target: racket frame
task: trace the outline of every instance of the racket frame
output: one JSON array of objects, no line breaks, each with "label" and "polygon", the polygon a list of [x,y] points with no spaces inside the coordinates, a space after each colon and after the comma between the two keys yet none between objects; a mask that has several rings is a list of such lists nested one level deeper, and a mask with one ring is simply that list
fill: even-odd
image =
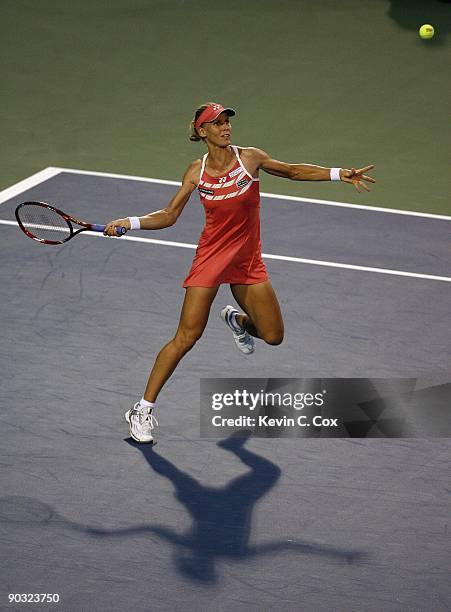
[{"label": "racket frame", "polygon": [[[27,201],[18,205],[15,210],[15,216],[20,228],[27,236],[33,240],[44,244],[53,245],[63,244],[71,239],[76,235],[84,231],[104,232],[106,225],[96,224],[91,224],[76,218],[45,202],[37,201]],[[69,231],[69,235],[62,240],[58,240],[58,241],[39,238],[33,234],[24,226],[20,216],[20,210],[27,206],[39,206],[43,208],[49,209],[55,212],[59,215],[66,221]],[[122,235],[126,232],[126,228],[121,227],[117,229],[118,236]],[[72,223],[82,226],[78,229],[74,229]]]}]

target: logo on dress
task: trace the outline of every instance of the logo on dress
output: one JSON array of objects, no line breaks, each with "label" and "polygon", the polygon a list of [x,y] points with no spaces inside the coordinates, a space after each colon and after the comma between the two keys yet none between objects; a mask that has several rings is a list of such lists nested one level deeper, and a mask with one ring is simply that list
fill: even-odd
[{"label": "logo on dress", "polygon": [[211,189],[207,189],[203,187],[198,187],[199,192],[205,195],[214,195],[215,191]]},{"label": "logo on dress", "polygon": [[237,187],[240,188],[246,186],[248,184],[249,180],[246,176],[239,181],[237,183]]},{"label": "logo on dress", "polygon": [[241,173],[242,170],[240,166],[234,170],[233,171],[229,173],[229,177],[232,178],[240,173]]}]

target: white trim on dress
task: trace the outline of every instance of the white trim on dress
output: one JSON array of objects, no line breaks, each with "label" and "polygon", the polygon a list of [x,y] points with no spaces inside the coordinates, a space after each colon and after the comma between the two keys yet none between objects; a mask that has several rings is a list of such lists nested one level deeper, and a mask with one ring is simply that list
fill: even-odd
[{"label": "white trim on dress", "polygon": [[206,163],[206,159],[208,155],[208,152],[203,156],[202,160],[201,171],[200,173],[199,184],[202,182],[202,178],[205,168]]},{"label": "white trim on dress", "polygon": [[255,181],[259,181],[259,178],[254,178],[248,171],[243,164],[238,152],[238,148],[234,145],[231,145],[233,150],[242,169],[248,177],[250,177],[252,181],[257,182]]},{"label": "white trim on dress", "polygon": [[[199,184],[203,183],[205,187],[226,187],[230,184],[234,182],[238,182],[242,175],[240,173],[240,176],[229,183],[225,184],[217,184],[217,185],[204,182],[202,178],[205,168],[206,164],[206,160],[208,156],[208,151],[202,158],[201,172],[200,173]],[[252,176],[245,167],[238,153],[238,149],[235,145],[231,145],[231,147],[234,152],[240,166],[243,172],[254,182],[258,182],[259,178],[252,177]]]}]

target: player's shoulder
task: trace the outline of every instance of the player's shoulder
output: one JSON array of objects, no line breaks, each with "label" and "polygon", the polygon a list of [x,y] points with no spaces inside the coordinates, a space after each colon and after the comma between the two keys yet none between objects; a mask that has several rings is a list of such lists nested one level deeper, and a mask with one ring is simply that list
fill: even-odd
[{"label": "player's shoulder", "polygon": [[261,149],[256,147],[242,147],[238,146],[237,148],[241,157],[245,162],[246,160],[259,162],[264,159],[268,157],[267,153]]},{"label": "player's shoulder", "polygon": [[202,163],[202,158],[198,158],[191,162],[190,166],[189,166],[188,170],[195,171],[196,171],[200,170]]},{"label": "player's shoulder", "polygon": [[183,179],[183,184],[190,184],[196,187],[199,181],[202,162],[200,158],[193,161],[188,167],[185,172]]}]

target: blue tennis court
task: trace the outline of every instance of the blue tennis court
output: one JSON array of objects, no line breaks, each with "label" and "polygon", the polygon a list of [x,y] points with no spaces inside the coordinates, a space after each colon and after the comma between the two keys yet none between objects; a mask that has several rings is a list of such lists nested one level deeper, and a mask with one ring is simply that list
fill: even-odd
[{"label": "blue tennis court", "polygon": [[184,292],[181,284],[190,265],[204,216],[195,194],[175,226],[158,232],[135,232],[117,240],[87,233],[60,247],[45,247],[25,238],[14,221],[14,207],[24,200],[46,200],[81,218],[98,223],[162,208],[178,188],[173,182],[60,169],[48,169],[1,193],[0,230],[2,237],[2,413],[0,524],[1,607],[8,609],[20,604],[8,603],[8,593],[58,593],[54,609],[73,610],[243,610],[448,610],[450,597],[447,537],[449,510],[449,442],[448,438],[301,440],[231,438],[217,442],[199,436],[199,384],[200,378],[417,377],[417,389],[436,387],[449,395],[451,346],[450,308],[451,288],[450,218],[264,194],[261,206],[262,242],[266,265],[281,302],[287,333],[283,344],[275,348],[259,343],[253,357],[239,355],[217,314],[232,299],[228,286],[220,288],[204,336],[184,359],[161,393],[156,414],[160,424],[156,448],[131,443],[123,413],[139,398],[155,354],[175,331]]}]

